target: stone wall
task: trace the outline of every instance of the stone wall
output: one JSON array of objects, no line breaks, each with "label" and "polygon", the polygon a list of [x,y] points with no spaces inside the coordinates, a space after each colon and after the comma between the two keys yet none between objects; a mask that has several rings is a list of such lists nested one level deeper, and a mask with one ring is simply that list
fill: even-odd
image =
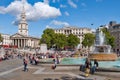
[{"label": "stone wall", "polygon": [[98,54],[89,54],[89,58],[92,60],[97,59],[95,60],[102,61],[115,61],[117,59],[117,55],[114,53],[107,54],[105,53],[100,53]]}]

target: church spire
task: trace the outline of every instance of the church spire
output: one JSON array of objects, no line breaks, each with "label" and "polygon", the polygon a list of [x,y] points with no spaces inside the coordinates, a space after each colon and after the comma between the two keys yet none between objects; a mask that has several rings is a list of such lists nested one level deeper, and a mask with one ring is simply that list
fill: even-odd
[{"label": "church spire", "polygon": [[28,36],[28,25],[26,20],[25,7],[25,0],[22,0],[22,5],[23,3],[22,7],[21,16],[20,15],[21,19],[20,22],[18,26],[19,30],[18,28],[18,33],[23,35]]},{"label": "church spire", "polygon": [[24,0],[22,0],[22,5],[23,3],[22,7],[21,20],[22,22],[26,22],[27,24],[26,19],[25,8],[24,4],[25,6],[25,4]]}]

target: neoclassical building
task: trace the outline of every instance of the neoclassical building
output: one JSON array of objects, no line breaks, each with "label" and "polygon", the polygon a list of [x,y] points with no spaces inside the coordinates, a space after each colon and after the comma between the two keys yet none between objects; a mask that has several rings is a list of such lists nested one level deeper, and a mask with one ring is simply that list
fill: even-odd
[{"label": "neoclassical building", "polygon": [[115,52],[120,54],[120,23],[118,23],[115,21],[110,21],[108,27],[109,25],[109,30],[112,36],[113,35],[115,38],[115,47],[114,45],[113,49]]},{"label": "neoclassical building", "polygon": [[0,44],[1,45],[8,47],[10,44],[11,46],[12,40],[10,38],[11,35],[7,34],[0,33],[3,39],[3,43],[2,41]]},{"label": "neoclassical building", "polygon": [[10,36],[10,38],[12,41],[12,45],[19,47],[17,48],[31,47],[38,47],[39,45],[38,46],[39,42],[39,38],[33,37],[28,35],[28,24],[26,20],[26,16],[24,8],[24,5],[22,11],[21,15],[21,19],[18,25],[18,32]]},{"label": "neoclassical building", "polygon": [[88,33],[92,33],[92,30],[89,28],[81,28],[70,26],[69,27],[65,27],[58,29],[54,29],[55,33],[61,33],[66,35],[67,37],[69,34],[73,34],[77,36],[80,40],[80,45],[77,47],[82,48],[83,48],[82,43],[82,42],[84,38],[84,34]]}]

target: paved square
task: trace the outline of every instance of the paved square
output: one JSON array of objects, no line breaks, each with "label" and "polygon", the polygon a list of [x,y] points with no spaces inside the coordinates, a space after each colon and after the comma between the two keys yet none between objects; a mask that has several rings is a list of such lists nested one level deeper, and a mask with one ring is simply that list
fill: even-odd
[{"label": "paved square", "polygon": [[119,71],[118,73],[112,72],[97,72],[93,75],[91,75],[88,77],[87,78],[83,76],[84,74],[85,73],[81,72],[76,68],[76,70],[73,70],[68,68],[68,70],[61,70],[57,70],[57,68],[59,69],[60,67],[61,66],[57,66],[56,70],[51,69],[51,65],[47,66],[46,64],[44,67],[44,64],[40,64],[36,66],[34,65],[30,65],[28,66],[29,70],[28,72],[21,71],[23,70],[23,67],[22,60],[18,59],[10,59],[12,60],[4,61],[0,62],[0,80],[110,80],[108,79],[114,80],[118,80],[120,79],[119,75],[120,75]]}]

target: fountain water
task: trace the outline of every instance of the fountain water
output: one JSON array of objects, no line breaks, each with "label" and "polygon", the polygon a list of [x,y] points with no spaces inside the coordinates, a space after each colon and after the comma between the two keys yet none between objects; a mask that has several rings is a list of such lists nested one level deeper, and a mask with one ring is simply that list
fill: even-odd
[{"label": "fountain water", "polygon": [[96,37],[95,44],[93,49],[94,49],[92,53],[90,53],[89,58],[93,60],[96,59],[101,61],[105,61],[103,60],[107,61],[112,60],[116,60],[117,59],[117,55],[115,53],[111,52],[111,46],[106,44],[106,40],[105,35],[102,31],[101,29],[103,28],[99,27],[101,28],[97,29],[96,33]]}]

